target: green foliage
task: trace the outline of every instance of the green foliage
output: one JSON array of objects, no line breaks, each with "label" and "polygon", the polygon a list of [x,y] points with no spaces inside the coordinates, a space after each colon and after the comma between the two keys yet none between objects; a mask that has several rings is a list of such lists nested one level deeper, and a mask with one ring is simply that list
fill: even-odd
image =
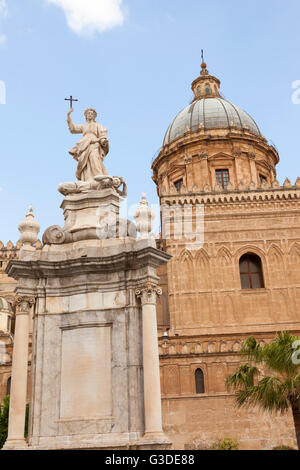
[{"label": "green foliage", "polygon": [[[8,395],[3,399],[3,403],[1,404],[0,402],[0,449],[2,448],[7,438],[8,431],[8,427],[9,409],[10,396]],[[28,436],[28,430],[29,410],[29,406],[27,403],[26,408],[25,426],[24,433],[24,437],[27,438]]]},{"label": "green foliage", "polygon": [[[300,407],[300,368],[299,364],[294,364],[292,359],[295,352],[294,343],[300,339],[287,332],[279,332],[270,344],[260,346],[253,337],[248,338],[243,344],[241,350],[241,354],[249,361],[242,365],[236,372],[228,377],[226,383],[228,390],[234,390],[238,407],[246,405],[251,406],[258,406],[264,410],[285,413],[290,407],[295,408]],[[263,373],[258,369],[257,364],[261,364]]]},{"label": "green foliage", "polygon": [[282,445],[280,446],[274,447],[273,450],[279,450],[290,451],[294,451],[297,450],[293,448],[288,446]]},{"label": "green foliage", "polygon": [[[300,366],[294,359],[298,359],[298,352],[295,348],[295,344],[300,341],[300,338],[292,335],[288,332],[279,332],[275,337],[273,341],[269,344],[262,346],[252,337],[244,341],[241,350],[241,354],[246,358],[248,362],[240,366],[238,370],[227,378],[226,384],[228,390],[234,390],[235,394],[236,402],[239,407],[246,406],[260,407],[263,411],[286,413],[290,408],[293,412],[294,424],[298,447],[300,449]],[[261,364],[261,370],[258,369],[257,364]]]},{"label": "green foliage", "polygon": [[230,451],[239,450],[239,445],[237,440],[229,438],[224,438],[226,439],[222,440],[219,439],[212,444],[211,449],[211,450],[224,451]]},{"label": "green foliage", "polygon": [[2,448],[5,442],[7,437],[8,427],[9,404],[9,396],[6,396],[3,400],[3,401],[2,405],[0,402],[0,449]]}]

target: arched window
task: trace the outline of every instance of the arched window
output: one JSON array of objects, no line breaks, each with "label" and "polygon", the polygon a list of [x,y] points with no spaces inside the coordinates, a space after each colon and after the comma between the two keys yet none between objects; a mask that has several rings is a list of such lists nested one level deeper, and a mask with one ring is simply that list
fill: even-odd
[{"label": "arched window", "polygon": [[10,395],[11,387],[11,378],[12,377],[8,378],[7,382],[6,391],[6,395]]},{"label": "arched window", "polygon": [[205,392],[204,376],[203,372],[199,367],[195,372],[195,381],[196,393],[199,394],[204,394]]},{"label": "arched window", "polygon": [[199,85],[197,88],[197,96],[200,97],[201,95],[201,88]]},{"label": "arched window", "polygon": [[207,84],[205,87],[205,91],[206,95],[207,95],[211,94],[211,90],[210,85]]},{"label": "arched window", "polygon": [[260,257],[254,254],[249,253],[242,256],[240,260],[239,264],[241,283],[242,289],[257,289],[264,288],[264,282],[263,278],[262,265]]}]

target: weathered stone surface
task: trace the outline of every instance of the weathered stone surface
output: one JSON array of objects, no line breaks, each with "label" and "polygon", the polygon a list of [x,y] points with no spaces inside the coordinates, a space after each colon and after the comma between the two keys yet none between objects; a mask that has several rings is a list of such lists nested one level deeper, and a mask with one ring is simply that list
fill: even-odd
[{"label": "weathered stone surface", "polygon": [[[42,250],[31,251],[21,250],[20,259],[12,261],[7,268],[8,275],[18,280],[18,291],[23,294],[28,291],[37,298],[34,319],[31,403],[32,407],[29,438],[29,448],[101,448],[152,445],[150,440],[143,441],[144,427],[144,409],[141,307],[135,296],[136,289],[148,282],[157,284],[156,268],[171,257],[155,248],[155,240],[149,239],[138,240],[128,239],[92,240],[60,245],[45,245]],[[169,442],[164,438],[159,445],[170,446]]]},{"label": "weathered stone surface", "polygon": [[[255,135],[246,129],[242,130],[235,126],[228,131],[223,124],[209,129],[193,127],[189,135],[180,135],[163,146],[152,164],[153,178],[157,185],[161,205],[168,208],[162,215],[162,232],[160,244],[172,257],[168,264],[157,269],[163,294],[157,308],[160,337],[160,357],[164,428],[176,449],[208,447],[218,438],[237,438],[244,449],[266,449],[281,444],[296,446],[292,415],[274,417],[255,410],[236,410],[232,396],[227,393],[225,383],[227,377],[240,366],[239,352],[242,341],[253,334],[262,342],[271,341],[277,331],[289,330],[300,336],[300,188],[287,180],[282,187],[276,179],[276,166],[280,158],[274,146],[270,146],[263,135]],[[242,290],[238,260],[246,253],[253,253],[261,258],[265,288],[260,289]],[[204,242],[202,247],[192,247],[183,230],[184,211],[187,204],[193,207],[193,227],[197,227],[196,212],[198,207],[204,206]],[[194,100],[187,115],[191,121],[195,102],[204,99],[203,110],[209,99],[206,94],[206,75],[193,81]],[[201,369],[204,379],[205,394],[196,393],[196,369]],[[184,196],[175,190],[174,183],[181,179],[188,190]],[[194,155],[192,165],[185,165],[184,155]],[[166,230],[167,215],[177,211]],[[221,177],[217,170],[225,170],[226,182]],[[162,341],[168,328],[168,341]],[[166,188],[163,194],[159,190],[162,185]],[[218,110],[213,118],[218,122]],[[195,184],[199,189],[198,193],[194,191]]]}]

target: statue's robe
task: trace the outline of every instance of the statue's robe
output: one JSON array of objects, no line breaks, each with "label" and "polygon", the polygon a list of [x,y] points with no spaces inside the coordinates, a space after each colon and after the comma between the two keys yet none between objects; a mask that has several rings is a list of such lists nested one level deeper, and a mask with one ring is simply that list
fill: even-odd
[{"label": "statue's robe", "polygon": [[107,139],[107,129],[102,127],[102,125],[94,121],[79,125],[74,124],[71,118],[68,123],[71,134],[83,134],[83,137],[69,152],[78,163],[76,174],[76,176],[79,181],[93,181],[95,176],[100,175],[107,175],[103,162],[109,150],[109,145],[104,143],[102,139]]}]

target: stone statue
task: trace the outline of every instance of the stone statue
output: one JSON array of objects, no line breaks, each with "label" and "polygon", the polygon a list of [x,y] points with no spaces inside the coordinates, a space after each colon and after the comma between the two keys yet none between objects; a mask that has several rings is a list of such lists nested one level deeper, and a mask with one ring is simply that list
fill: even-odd
[{"label": "stone statue", "polygon": [[72,107],[67,114],[67,121],[69,129],[72,134],[83,134],[83,137],[69,152],[78,163],[76,174],[78,181],[93,182],[95,176],[102,175],[108,175],[104,166],[103,161],[109,151],[109,142],[107,136],[107,129],[102,127],[102,125],[96,122],[97,112],[92,108],[87,109],[85,112],[86,124],[75,125],[71,117],[71,113],[74,111]]}]

